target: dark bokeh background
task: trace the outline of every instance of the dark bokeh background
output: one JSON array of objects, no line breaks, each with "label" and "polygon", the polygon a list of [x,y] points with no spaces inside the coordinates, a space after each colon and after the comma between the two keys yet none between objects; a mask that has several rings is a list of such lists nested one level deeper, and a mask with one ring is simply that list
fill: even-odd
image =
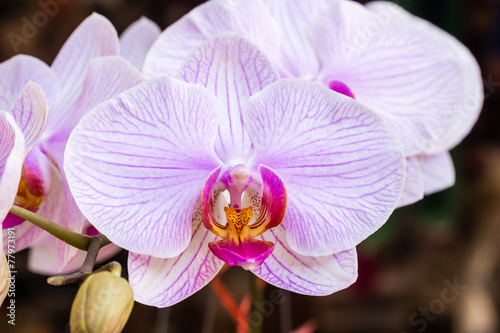
[{"label": "dark bokeh background", "polygon": [[[500,306],[499,269],[500,225],[500,119],[498,111],[500,103],[500,0],[405,0],[401,4],[413,13],[432,22],[453,34],[472,50],[482,67],[486,98],[483,112],[475,128],[466,140],[452,152],[457,170],[457,184],[453,188],[426,198],[420,203],[398,210],[384,227],[359,246],[359,280],[347,290],[326,297],[308,297],[284,292],[281,296],[286,301],[264,313],[263,332],[287,332],[309,321],[310,326],[317,326],[317,332],[430,332],[491,333],[498,332],[498,310]],[[84,18],[95,11],[108,17],[120,33],[132,22],[144,15],[155,21],[163,29],[203,1],[197,0],[130,1],[122,0],[70,0],[67,4],[61,5],[57,14],[26,43],[20,46],[19,52],[35,56],[50,64],[66,39]],[[77,286],[51,287],[45,283],[45,278],[26,271],[26,253],[19,253],[16,258],[16,327],[7,325],[5,305],[0,310],[0,332],[68,332],[69,309]],[[163,310],[136,304],[124,332],[235,332],[235,326],[209,286],[178,305]],[[0,62],[18,53],[6,37],[9,32],[20,34],[24,18],[31,19],[41,8],[38,1],[0,0]],[[249,289],[250,273],[238,268],[230,268],[221,277],[238,302]],[[454,301],[443,302],[454,294],[445,291],[454,282],[468,287],[463,291],[456,291]],[[264,299],[269,300],[275,287],[266,286]],[[116,258],[125,268],[127,255],[123,252]]]}]

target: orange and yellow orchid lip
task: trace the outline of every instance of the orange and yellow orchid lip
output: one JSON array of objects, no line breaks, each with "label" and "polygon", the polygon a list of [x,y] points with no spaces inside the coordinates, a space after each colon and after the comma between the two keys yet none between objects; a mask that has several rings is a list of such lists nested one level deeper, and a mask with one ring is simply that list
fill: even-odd
[{"label": "orange and yellow orchid lip", "polygon": [[[261,196],[257,219],[254,216],[255,205],[242,208],[241,205],[243,193],[247,190],[250,185],[255,186],[256,182],[252,179],[250,170],[245,166],[240,164],[235,166],[219,178],[222,168],[217,168],[206,180],[201,197],[203,222],[206,228],[216,235],[222,238],[222,240],[211,242],[209,246],[212,252],[231,266],[240,266],[246,269],[251,269],[261,264],[270,254],[274,248],[274,244],[268,241],[256,240],[255,238],[271,228],[278,226],[282,221],[285,215],[287,198],[285,183],[273,170],[262,165],[258,167],[262,182],[261,187]],[[224,184],[223,188],[229,192],[230,200],[230,207],[224,206],[225,219],[227,223],[223,225],[215,218],[214,207],[214,193],[217,185]]]}]

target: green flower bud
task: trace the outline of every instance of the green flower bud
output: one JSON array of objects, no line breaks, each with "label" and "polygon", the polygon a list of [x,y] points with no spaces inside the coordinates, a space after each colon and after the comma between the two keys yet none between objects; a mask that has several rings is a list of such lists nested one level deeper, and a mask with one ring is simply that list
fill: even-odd
[{"label": "green flower bud", "polygon": [[73,303],[70,316],[70,328],[72,333],[116,333],[121,332],[127,321],[133,306],[133,291],[127,280],[107,271],[103,271],[91,275],[84,281],[79,290]]}]

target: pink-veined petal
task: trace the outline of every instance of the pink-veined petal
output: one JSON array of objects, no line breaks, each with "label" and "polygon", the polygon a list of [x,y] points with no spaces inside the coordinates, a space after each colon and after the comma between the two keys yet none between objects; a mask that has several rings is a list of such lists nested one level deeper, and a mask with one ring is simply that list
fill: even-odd
[{"label": "pink-veined petal", "polygon": [[326,84],[332,80],[341,81],[349,87],[358,100],[377,113],[391,125],[403,142],[406,155],[410,156],[424,152],[431,152],[436,149],[433,142],[452,126],[457,107],[464,94],[461,79],[461,65],[455,53],[439,35],[417,24],[395,18],[381,16],[352,1],[339,1],[316,20],[312,37],[324,68],[317,79]]},{"label": "pink-veined petal", "polygon": [[25,153],[28,154],[38,142],[42,135],[46,125],[48,116],[48,108],[44,93],[41,86],[33,82],[29,82],[18,97],[17,97],[9,111],[14,118],[17,124],[22,131],[25,139]]},{"label": "pink-veined petal", "polygon": [[258,238],[276,243],[274,250],[269,257],[262,264],[251,271],[267,282],[277,287],[301,294],[318,296],[323,295],[328,295],[346,288],[356,281],[357,275],[357,257],[355,248],[331,255],[314,257],[301,255],[293,251],[288,244],[286,240],[286,233],[283,225],[270,230]]},{"label": "pink-veined petal", "polygon": [[91,58],[112,55],[119,55],[119,42],[116,30],[110,22],[104,17],[98,14],[94,13],[82,22],[71,35],[63,46],[52,64],[52,68],[57,75],[61,84],[61,98],[56,107],[51,109],[47,129],[51,134],[55,132],[65,119],[71,115],[71,110],[74,108],[78,98],[82,91],[88,62]]},{"label": "pink-veined petal", "polygon": [[[79,250],[74,257],[62,270],[58,258],[58,251],[56,238],[51,235],[47,235],[35,245],[31,247],[28,258],[28,269],[32,272],[39,274],[45,275],[66,274],[78,271],[82,266],[87,253],[88,252]],[[110,244],[100,249],[96,262],[100,263],[111,258],[121,251],[121,248],[113,244]]]},{"label": "pink-veined petal", "polygon": [[252,144],[244,128],[242,121],[242,108],[247,99],[252,95],[278,79],[278,75],[263,53],[247,40],[233,33],[226,32],[208,40],[193,51],[183,64],[179,72],[178,77],[189,83],[198,83],[204,85],[217,96],[219,109],[221,113],[219,127],[219,134],[216,141],[215,150],[220,159],[227,164],[234,160],[246,160],[251,151]]},{"label": "pink-veined petal", "polygon": [[[84,224],[76,225],[72,224],[72,217],[68,211],[64,186],[61,174],[56,166],[51,164],[51,190],[42,203],[36,213],[41,216],[53,221],[66,228],[76,232],[80,232]],[[49,235],[44,230],[28,222],[25,222],[15,227],[16,237],[16,252],[20,251],[39,242],[43,237]],[[78,250],[62,241],[57,238],[54,243],[58,250],[58,257],[54,258],[59,261],[59,268],[65,267],[68,262],[72,259]],[[4,241],[6,234],[4,229]]]},{"label": "pink-veined petal", "polygon": [[213,151],[217,127],[216,97],[203,87],[165,78],[145,82],[111,100],[96,107],[83,118],[70,136],[65,154],[65,170],[73,194],[79,207],[91,223],[117,245],[130,251],[162,258],[177,256],[188,246],[191,236],[191,221],[194,205],[199,198],[205,179],[219,163]]},{"label": "pink-veined petal", "polygon": [[311,79],[317,76],[320,66],[320,62],[310,41],[308,32],[317,16],[325,10],[327,4],[322,0],[309,1],[297,0],[264,0],[266,5],[278,30],[278,37],[276,41],[279,46],[274,50],[263,49],[272,60],[282,77],[297,77]]},{"label": "pink-veined petal", "polygon": [[[57,190],[52,190],[49,197],[45,198],[44,202],[47,206],[41,205],[42,213],[38,212],[38,214],[48,214],[52,216],[51,220],[60,224],[72,231],[77,232],[81,232],[85,218],[80,211],[71,193],[63,168],[63,156],[66,140],[62,141],[55,141],[54,137],[50,138],[50,146],[47,141],[44,141],[42,146],[48,157],[55,165],[52,165],[51,178],[56,174],[55,184],[51,182],[52,189],[55,186]],[[77,249],[69,245],[62,241],[58,240],[56,242],[58,247],[60,256],[59,266],[61,270],[73,257],[77,253]],[[48,203],[46,203],[47,200],[52,200]],[[28,162],[29,154],[27,160]]]},{"label": "pink-veined petal", "polygon": [[[37,214],[57,223],[69,230],[79,233],[82,231],[84,225],[83,223],[85,219],[77,209],[72,198],[68,192],[68,186],[63,174],[59,171],[58,167],[54,166],[52,168],[52,189],[50,194],[44,201],[38,210]],[[67,265],[74,257],[78,250],[61,240],[55,239],[55,245],[57,246],[59,263],[59,269],[61,269]]]},{"label": "pink-veined petal", "polygon": [[159,307],[165,307],[173,305],[185,299],[205,286],[220,270],[225,263],[219,259],[209,250],[208,243],[215,240],[215,235],[203,227],[200,204],[198,201],[193,218],[192,240],[186,250],[177,257],[166,259],[151,257],[130,252],[128,261],[129,281],[134,291],[134,299],[143,304]]},{"label": "pink-veined petal", "polygon": [[[14,230],[16,239],[16,242],[14,250],[16,252],[23,250],[40,240],[43,236],[47,234],[43,229],[39,228],[28,222],[23,223],[23,221],[20,222],[22,223],[8,229],[3,229],[3,235],[4,251],[7,251],[8,230]],[[14,214],[9,214],[9,216],[13,215]]]},{"label": "pink-veined petal", "polygon": [[468,134],[476,122],[483,105],[484,97],[484,91],[480,68],[475,58],[468,48],[453,36],[431,23],[409,13],[397,4],[386,1],[374,1],[366,4],[367,8],[375,12],[381,17],[385,16],[394,19],[402,20],[414,25],[418,25],[428,30],[430,34],[439,35],[448,46],[455,52],[461,71],[461,77],[456,79],[461,83],[463,88],[460,100],[457,100],[456,109],[449,127],[438,133],[434,139],[427,144],[433,147],[432,152],[437,153],[454,148]]},{"label": "pink-veined petal", "polygon": [[152,46],[146,58],[143,70],[146,77],[172,76],[176,75],[184,60],[195,48],[207,39],[224,32],[231,31],[248,37],[253,43],[266,50],[276,50],[277,33],[269,12],[261,0],[237,0],[235,1],[209,1],[197,7],[166,29]]},{"label": "pink-veined petal", "polygon": [[34,57],[26,55],[17,55],[0,64],[0,110],[9,110],[17,97],[21,94],[23,90],[30,81],[34,82],[40,85],[46,97],[49,107],[53,106],[59,100],[60,85],[57,76],[49,66],[40,60]]},{"label": "pink-veined petal", "polygon": [[59,126],[62,129],[52,138],[48,139],[45,147],[48,151],[57,150],[64,151],[64,145],[61,147],[57,146],[51,149],[51,141],[57,142],[65,144],[71,131],[85,114],[100,103],[110,99],[122,92],[129,89],[143,81],[143,76],[138,70],[121,57],[115,56],[108,56],[104,57],[97,57],[89,60],[85,75],[85,79],[83,83],[83,89],[74,108],[70,113],[71,117],[67,118],[65,122]]},{"label": "pink-veined petal", "polygon": [[405,182],[402,194],[397,205],[397,208],[412,204],[420,200],[424,197],[424,186],[422,178],[422,172],[420,166],[419,158],[415,156],[413,157],[406,157],[406,167]]},{"label": "pink-veined petal", "polygon": [[[63,169],[63,155],[69,135],[78,122],[87,112],[98,104],[109,99],[134,86],[142,81],[142,74],[132,66],[125,60],[117,56],[108,56],[89,59],[82,92],[74,109],[71,113],[71,117],[66,119],[65,124],[59,124],[60,130],[54,135],[43,141],[43,148],[61,170],[65,196],[67,222],[70,229],[77,232],[81,230],[82,224],[85,219],[78,208],[75,202],[68,185],[65,173]],[[61,243],[61,248],[67,246]],[[62,249],[65,253],[68,249]]]},{"label": "pink-veined petal", "polygon": [[452,158],[450,154],[447,152],[442,154],[432,155],[423,155],[419,156],[420,167],[422,171],[422,175],[425,195],[441,191],[455,185],[455,171]]},{"label": "pink-veined petal", "polygon": [[141,17],[139,20],[133,23],[124,31],[120,37],[120,55],[123,57],[139,70],[141,70],[147,53],[160,34],[161,31],[157,24],[145,17]]},{"label": "pink-veined petal", "polygon": [[0,111],[0,199],[0,221],[4,220],[13,204],[16,197],[21,175],[25,152],[24,147],[24,140],[23,135],[12,117],[6,111]]},{"label": "pink-veined petal", "polygon": [[271,168],[284,180],[288,194],[288,203],[284,222],[287,232],[287,240],[293,250],[304,255],[325,255],[340,252],[354,247],[385,223],[398,201],[404,184],[405,160],[401,144],[392,131],[380,118],[359,103],[350,98],[329,90],[313,82],[296,79],[282,79],[249,99],[243,113],[245,124],[253,143],[256,154],[251,164],[256,165],[263,164]]}]

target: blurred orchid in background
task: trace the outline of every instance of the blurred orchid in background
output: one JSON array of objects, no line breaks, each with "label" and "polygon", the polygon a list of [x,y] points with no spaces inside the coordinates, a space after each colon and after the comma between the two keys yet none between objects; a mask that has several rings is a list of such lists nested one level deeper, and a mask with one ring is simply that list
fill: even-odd
[{"label": "blurred orchid in background", "polygon": [[[93,94],[98,96],[89,102],[80,102],[80,113],[72,116],[74,120],[64,132],[63,136],[53,143],[59,146],[55,149],[62,153],[71,130],[85,112],[89,111],[92,107],[141,81],[140,75],[119,59],[102,59],[89,61],[85,79],[90,90],[87,90],[88,98]],[[124,58],[138,70],[141,70],[147,52],[160,33],[159,27],[149,19],[143,17],[137,21],[131,24],[122,34],[119,41],[120,56]],[[83,262],[86,255],[85,251],[78,250],[72,260],[62,268],[58,259],[58,251],[56,238],[46,233],[32,248],[28,262],[30,270],[39,274],[50,275],[58,273],[64,274],[78,270]],[[99,251],[96,262],[102,262],[116,255],[122,249],[111,243]],[[86,220],[80,233],[91,236],[95,235],[99,232]],[[105,71],[100,70],[107,66],[112,66]],[[96,66],[96,61],[101,61],[101,66]],[[110,86],[114,85],[116,90],[109,90]],[[62,155],[59,156],[62,163]]]},{"label": "blurred orchid in background", "polygon": [[[71,131],[83,115],[94,106],[143,81],[140,72],[119,55],[119,40],[116,32],[110,21],[99,15],[93,14],[80,25],[69,38],[50,67],[36,58],[24,55],[16,56],[0,64],[2,94],[0,108],[8,108],[12,104],[11,113],[24,134],[27,145],[27,154],[15,203],[61,225],[70,230],[78,232],[83,231],[85,219],[78,209],[68,188],[62,167],[63,155],[67,139]],[[57,239],[30,223],[24,223],[23,219],[9,213],[3,224],[3,229],[16,226],[16,252],[32,245],[32,255],[36,259],[29,259],[30,269],[34,271],[53,274],[62,270],[76,255],[77,249]],[[124,45],[131,38],[139,39],[140,30],[149,29],[145,34],[152,40],[156,37],[153,24],[144,19],[130,28],[123,40]],[[145,52],[140,46],[133,52],[125,49],[121,56],[135,59],[135,65],[141,66],[140,51]],[[145,40],[143,47],[149,47],[152,43]],[[118,248],[114,246],[114,251],[108,254],[116,253]],[[4,230],[4,242],[7,236]]]},{"label": "blurred orchid in background", "polygon": [[[24,160],[25,148],[24,136],[9,113],[5,111],[0,111],[0,196],[3,200],[0,200],[0,221],[3,221],[7,215],[15,199],[21,175],[22,165]],[[9,287],[9,280],[10,272],[3,248],[3,241],[0,237],[0,306],[7,295]]]},{"label": "blurred orchid in background", "polygon": [[455,181],[454,166],[448,151],[460,142],[470,131],[477,119],[483,103],[483,87],[479,66],[470,51],[452,36],[435,26],[408,13],[394,3],[378,1],[363,6],[350,0],[328,0],[309,2],[297,0],[212,0],[200,5],[164,31],[148,53],[143,70],[148,78],[175,75],[186,57],[203,41],[219,33],[230,31],[243,35],[257,45],[266,55],[282,77],[296,77],[315,81],[333,90],[355,99],[374,111],[394,129],[403,143],[407,160],[405,190],[397,206],[403,206],[420,200],[425,195],[442,190],[453,185]]},{"label": "blurred orchid in background", "polygon": [[170,78],[147,81],[109,101],[99,105],[86,115],[71,134],[65,153],[65,167],[72,192],[78,205],[89,221],[117,245],[129,250],[129,277],[136,300],[145,304],[163,307],[177,303],[200,289],[216,275],[224,263],[243,266],[270,283],[282,288],[309,295],[327,295],[353,284],[357,274],[355,246],[382,225],[392,212],[400,196],[404,182],[405,162],[401,144],[387,125],[360,103],[306,80],[291,79],[279,80],[278,74],[261,51],[248,41],[232,33],[224,33],[203,43],[186,59],[177,76],[185,82]]}]

